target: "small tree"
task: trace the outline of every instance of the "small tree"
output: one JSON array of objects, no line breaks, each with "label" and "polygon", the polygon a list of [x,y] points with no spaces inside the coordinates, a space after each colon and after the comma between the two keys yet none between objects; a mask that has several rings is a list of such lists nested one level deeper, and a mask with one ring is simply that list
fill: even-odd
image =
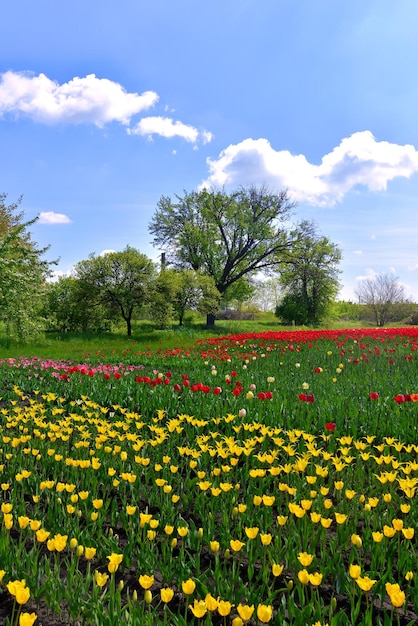
[{"label": "small tree", "polygon": [[167,270],[163,268],[159,274],[150,286],[149,297],[149,304],[148,309],[157,325],[162,328],[168,325],[173,318],[175,309],[175,299],[177,291],[176,274],[173,270]]},{"label": "small tree", "polygon": [[176,288],[173,303],[174,310],[179,321],[179,325],[183,326],[185,315],[188,310],[196,310],[205,315],[214,314],[218,311],[219,305],[220,295],[214,283],[213,278],[193,270],[184,270],[172,273]]},{"label": "small tree", "polygon": [[[312,221],[304,220],[299,225],[293,236],[293,245],[289,254],[287,263],[282,266],[280,272],[280,281],[285,291],[285,296],[282,302],[276,309],[276,315],[287,321],[294,321],[299,324],[317,324],[322,321],[338,291],[339,285],[338,276],[339,272],[338,265],[341,259],[341,250],[327,238],[318,234],[316,225]],[[295,314],[295,318],[289,318],[290,314]]]},{"label": "small tree", "polygon": [[45,285],[43,312],[48,329],[60,332],[74,331],[89,332],[105,332],[110,330],[111,324],[109,317],[103,305],[99,305],[91,306],[89,295],[83,292],[80,280],[72,276],[65,277],[60,277],[56,282],[50,282]]},{"label": "small tree", "polygon": [[404,286],[400,283],[398,278],[390,273],[380,273],[375,276],[369,277],[360,281],[355,291],[359,303],[364,305],[364,318],[372,320],[378,327],[382,327],[388,322],[400,320],[413,313],[414,306],[410,300],[406,298]]},{"label": "small tree", "polygon": [[156,269],[154,264],[148,257],[128,245],[122,252],[114,252],[99,256],[92,255],[86,260],[79,262],[75,268],[75,274],[80,282],[80,288],[84,298],[93,306],[104,305],[108,311],[110,315],[117,315],[122,317],[126,324],[128,337],[132,335],[132,323],[134,312],[139,310],[148,303],[151,293],[151,287],[156,275]]}]

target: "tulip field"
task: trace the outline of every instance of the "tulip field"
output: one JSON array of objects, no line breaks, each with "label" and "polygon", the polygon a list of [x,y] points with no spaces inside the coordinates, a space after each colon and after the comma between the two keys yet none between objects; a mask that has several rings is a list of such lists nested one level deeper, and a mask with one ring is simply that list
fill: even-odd
[{"label": "tulip field", "polygon": [[271,623],[287,626],[404,626],[418,624],[418,328],[356,329],[333,331],[303,331],[232,335],[197,341],[192,347],[140,352],[132,341],[123,352],[86,354],[82,363],[24,357],[0,361],[0,624],[27,626],[83,625],[180,626],[190,625],[253,626]]}]

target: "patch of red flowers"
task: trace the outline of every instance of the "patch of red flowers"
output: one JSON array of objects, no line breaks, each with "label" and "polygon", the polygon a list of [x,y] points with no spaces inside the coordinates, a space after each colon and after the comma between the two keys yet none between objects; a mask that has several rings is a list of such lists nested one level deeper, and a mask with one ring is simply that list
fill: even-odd
[{"label": "patch of red flowers", "polygon": [[314,396],[314,394],[310,394],[301,393],[298,397],[300,401],[304,402],[313,403],[315,399]]}]

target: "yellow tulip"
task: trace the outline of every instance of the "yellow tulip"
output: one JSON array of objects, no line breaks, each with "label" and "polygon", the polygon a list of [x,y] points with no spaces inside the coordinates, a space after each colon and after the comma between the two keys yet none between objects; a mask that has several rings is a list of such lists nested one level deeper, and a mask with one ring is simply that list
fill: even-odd
[{"label": "yellow tulip", "polygon": [[266,533],[264,534],[260,534],[260,538],[263,546],[269,546],[272,540],[272,536],[270,533]]},{"label": "yellow tulip", "polygon": [[218,606],[218,600],[215,598],[209,593],[205,596],[205,601],[207,609],[211,612],[216,610]]},{"label": "yellow tulip", "polygon": [[96,548],[92,547],[86,547],[84,553],[86,559],[89,560],[93,559],[96,554]]},{"label": "yellow tulip", "polygon": [[272,572],[275,577],[277,577],[281,575],[283,571],[285,565],[273,563],[272,566]]},{"label": "yellow tulip", "polygon": [[195,582],[191,579],[190,578],[181,583],[182,588],[183,592],[187,595],[191,595],[194,591],[196,586]]},{"label": "yellow tulip", "polygon": [[24,585],[17,587],[15,596],[16,602],[20,605],[22,605],[27,603],[30,597],[30,589]]},{"label": "yellow tulip", "polygon": [[108,571],[111,573],[115,573],[123,559],[123,554],[112,553],[111,555],[106,558],[109,560],[108,567]]},{"label": "yellow tulip", "polygon": [[32,626],[36,620],[38,618],[37,617],[36,613],[30,613],[24,612],[19,615],[19,626]]},{"label": "yellow tulip", "polygon": [[173,589],[169,588],[163,588],[160,590],[160,594],[162,602],[167,603],[171,601],[174,596],[174,592]]},{"label": "yellow tulip", "polygon": [[238,604],[236,608],[239,615],[242,619],[242,620],[246,621],[250,620],[254,612],[254,605],[250,605]]},{"label": "yellow tulip", "polygon": [[363,577],[359,577],[355,579],[358,586],[364,591],[369,591],[372,587],[377,581],[371,579],[367,576]]},{"label": "yellow tulip", "polygon": [[405,602],[406,597],[404,592],[400,589],[399,591],[390,595],[390,599],[393,606],[397,608],[402,607]]},{"label": "yellow tulip", "polygon": [[233,551],[237,552],[241,550],[241,549],[245,544],[239,540],[230,540],[230,546]]},{"label": "yellow tulip", "polygon": [[259,604],[257,608],[257,616],[259,620],[263,623],[267,623],[272,620],[273,613],[272,606],[268,605]]},{"label": "yellow tulip", "polygon": [[415,533],[415,532],[414,528],[410,527],[412,528],[402,528],[402,533],[406,540],[407,539],[412,539]]},{"label": "yellow tulip", "polygon": [[318,572],[316,572],[312,574],[309,574],[309,582],[314,586],[318,586],[321,584],[323,576],[322,573]]},{"label": "yellow tulip", "polygon": [[224,617],[230,614],[232,608],[232,604],[230,602],[222,600],[219,600],[217,609],[219,614]]},{"label": "yellow tulip", "polygon": [[359,565],[355,564],[350,564],[349,571],[350,578],[357,579],[360,577],[361,573],[361,568]]},{"label": "yellow tulip", "polygon": [[94,573],[94,579],[96,584],[101,588],[105,585],[109,577],[107,573],[100,573],[97,569]]},{"label": "yellow tulip", "polygon": [[154,583],[154,576],[152,575],[140,575],[139,579],[139,583],[141,587],[145,590],[150,589]]},{"label": "yellow tulip", "polygon": [[308,567],[312,562],[314,557],[315,556],[305,552],[301,552],[297,557],[300,563],[305,567]]},{"label": "yellow tulip", "polygon": [[254,539],[257,535],[259,531],[259,528],[257,527],[246,527],[245,530],[245,532],[248,538],[250,539]]},{"label": "yellow tulip", "polygon": [[308,584],[309,580],[309,574],[307,570],[305,569],[298,571],[298,580],[304,585]]},{"label": "yellow tulip", "polygon": [[198,619],[202,617],[207,613],[207,609],[206,604],[204,600],[199,600],[195,599],[193,605],[190,605],[189,607],[193,614]]},{"label": "yellow tulip", "polygon": [[36,538],[39,543],[42,543],[46,541],[50,534],[50,532],[45,530],[45,529],[40,528],[40,529],[36,531]]}]

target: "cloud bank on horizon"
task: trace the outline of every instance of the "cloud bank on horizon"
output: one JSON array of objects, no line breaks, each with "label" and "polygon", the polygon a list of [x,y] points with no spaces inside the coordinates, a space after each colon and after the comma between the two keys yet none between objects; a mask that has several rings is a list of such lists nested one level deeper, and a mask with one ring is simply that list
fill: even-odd
[{"label": "cloud bank on horizon", "polygon": [[343,199],[346,194],[358,187],[363,187],[371,191],[379,191],[386,190],[388,182],[398,177],[409,177],[418,172],[418,152],[412,144],[403,146],[383,141],[377,141],[371,132],[366,130],[355,133],[341,141],[332,151],[324,155],[319,165],[311,164],[303,154],[295,155],[286,150],[275,150],[266,138],[255,139],[248,138],[223,150],[217,159],[207,159],[210,175],[200,186],[205,187],[227,187],[245,185],[251,174],[251,181],[255,184],[265,184],[274,188],[286,188],[296,201],[314,205],[332,207]]}]

